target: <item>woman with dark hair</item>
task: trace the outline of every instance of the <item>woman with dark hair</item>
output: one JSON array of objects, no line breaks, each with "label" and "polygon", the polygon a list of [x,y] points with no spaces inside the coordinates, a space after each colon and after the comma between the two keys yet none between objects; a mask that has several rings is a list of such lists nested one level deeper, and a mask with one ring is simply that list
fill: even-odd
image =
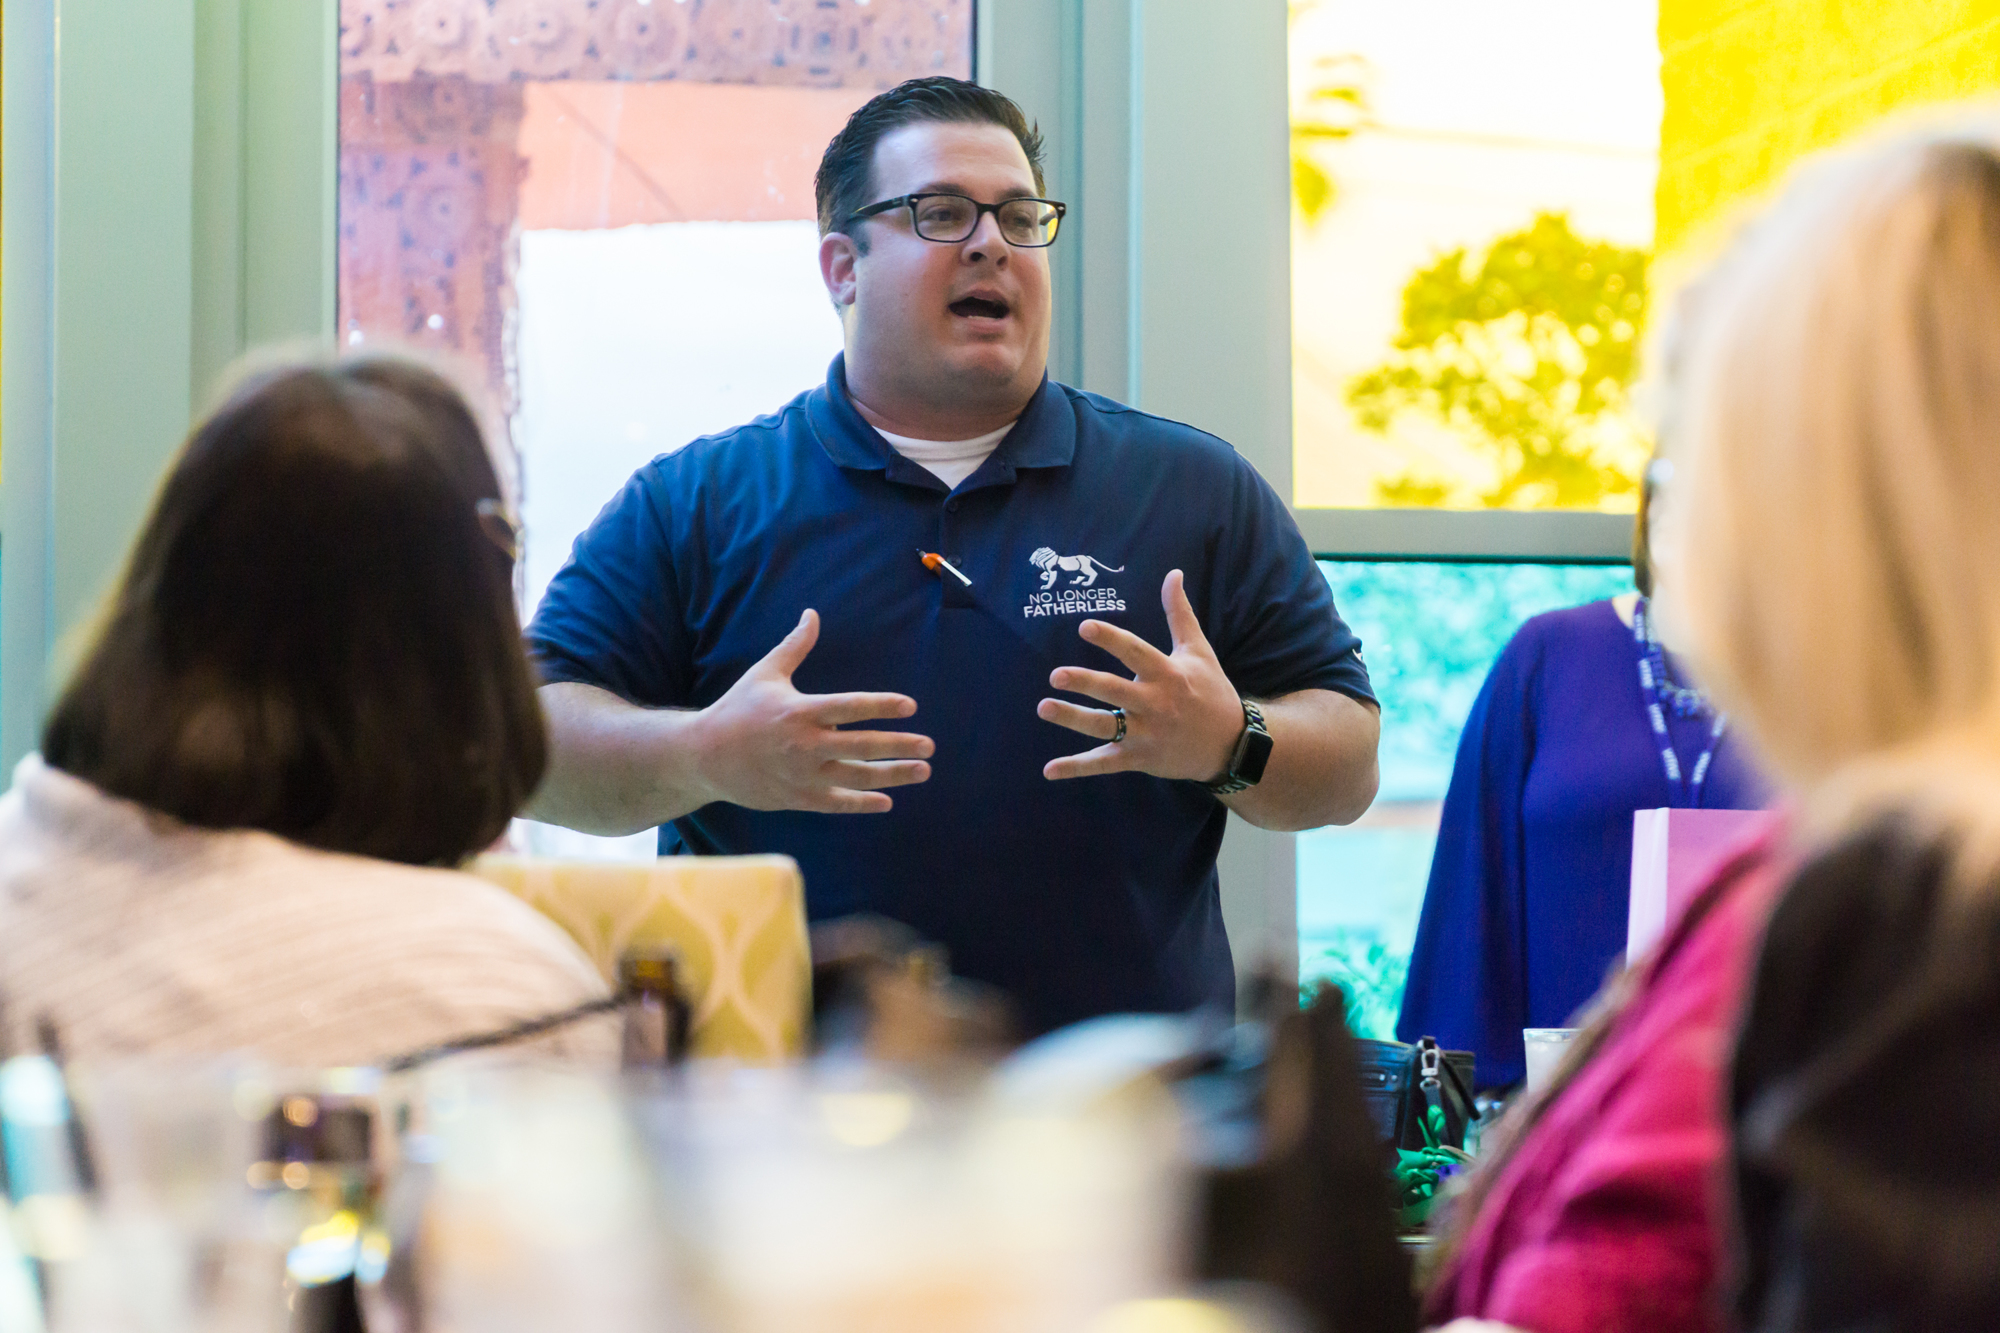
[{"label": "woman with dark hair", "polygon": [[[438,375],[408,363],[377,359],[274,371],[245,385],[196,430],[166,480],[95,640],[0,807],[0,995],[14,1024],[50,1017],[73,1053],[245,1051],[307,1065],[363,1062],[579,1003],[604,993],[596,970],[558,928],[500,890],[452,869],[496,838],[542,777],[547,743],[513,603],[514,527],[478,425],[460,395]],[[610,1053],[601,1029],[568,1038],[568,1049]]]}]

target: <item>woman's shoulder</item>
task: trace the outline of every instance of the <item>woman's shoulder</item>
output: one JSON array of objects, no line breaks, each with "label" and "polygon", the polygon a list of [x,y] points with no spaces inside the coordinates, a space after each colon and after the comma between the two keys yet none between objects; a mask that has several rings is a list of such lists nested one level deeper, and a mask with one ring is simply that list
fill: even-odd
[{"label": "woman's shoulder", "polygon": [[1494,663],[1492,676],[1496,683],[1512,679],[1525,683],[1551,668],[1561,671],[1576,668],[1594,672],[1599,664],[1619,652],[1629,652],[1630,631],[1623,625],[1610,599],[1538,613],[1524,621],[1514,632]]},{"label": "woman's shoulder", "polygon": [[[330,1022],[324,1040],[314,1036],[313,1044],[340,1050],[352,1045],[370,1060],[567,1009],[607,994],[607,983],[578,945],[556,923],[496,885],[459,870],[405,865],[310,849],[259,833],[241,863],[227,899],[240,905],[262,885],[288,894],[283,916],[311,930],[313,958],[296,960],[326,1007],[344,1002],[356,1015],[373,1015],[366,1043],[355,1033],[356,1022]],[[569,1054],[586,1053],[593,1064],[605,1061],[603,1032],[580,1032],[543,1046]],[[255,929],[268,939],[272,922],[266,916]],[[343,958],[346,965],[329,969],[327,958]]]},{"label": "woman's shoulder", "polygon": [[144,910],[162,926],[185,926],[219,949],[238,933],[269,945],[282,923],[292,923],[325,948],[350,948],[377,960],[404,953],[429,959],[433,968],[474,965],[484,960],[515,971],[525,987],[569,994],[599,982],[595,968],[559,926],[495,885],[458,870],[421,867],[307,847],[260,830],[196,828],[110,794],[30,756],[17,771],[15,785],[0,802],[0,890],[32,908],[41,929],[52,932],[88,927],[83,918],[109,911]]},{"label": "woman's shoulder", "polygon": [[259,879],[282,873],[300,897],[299,909],[324,912],[344,922],[368,925],[386,937],[400,937],[436,958],[512,955],[519,961],[537,960],[559,973],[583,980],[597,978],[596,969],[562,929],[531,906],[491,882],[462,870],[408,865],[304,847],[267,834],[253,834],[254,847],[243,868]]},{"label": "woman's shoulder", "polygon": [[1510,646],[1516,643],[1545,651],[1562,649],[1580,645],[1624,644],[1630,641],[1631,631],[1620,618],[1613,599],[1606,599],[1542,612],[1526,619],[1516,632]]},{"label": "woman's shoulder", "polygon": [[[30,835],[0,847],[0,959],[8,967],[9,1004],[53,1015],[78,1053],[118,1051],[194,1054],[239,1050],[298,1065],[362,1063],[573,1007],[606,994],[606,981],[571,938],[527,904],[473,875],[315,850],[258,831],[194,829],[165,819],[25,820]],[[615,1063],[615,1044],[581,1030],[544,1047],[598,1064]],[[102,798],[79,801],[82,815],[103,814]],[[21,815],[19,792],[0,816]]]}]

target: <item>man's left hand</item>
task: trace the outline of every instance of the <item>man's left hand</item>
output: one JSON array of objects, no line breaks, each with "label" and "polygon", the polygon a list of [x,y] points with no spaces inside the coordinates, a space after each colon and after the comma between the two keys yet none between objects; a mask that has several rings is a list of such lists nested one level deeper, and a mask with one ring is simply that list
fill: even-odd
[{"label": "man's left hand", "polygon": [[[1112,654],[1133,673],[1133,678],[1075,667],[1058,668],[1049,678],[1054,688],[1100,700],[1109,709],[1094,709],[1046,698],[1038,706],[1038,717],[1106,743],[1076,755],[1056,759],[1045,765],[1044,778],[1055,780],[1132,771],[1168,779],[1212,781],[1225,771],[1245,724],[1240,697],[1224,673],[1185,595],[1182,572],[1174,569],[1163,582],[1162,600],[1172,638],[1172,654],[1163,653],[1130,631],[1096,620],[1085,620],[1078,629],[1082,639]],[[1124,739],[1112,742],[1117,730],[1116,708],[1125,711]]]}]

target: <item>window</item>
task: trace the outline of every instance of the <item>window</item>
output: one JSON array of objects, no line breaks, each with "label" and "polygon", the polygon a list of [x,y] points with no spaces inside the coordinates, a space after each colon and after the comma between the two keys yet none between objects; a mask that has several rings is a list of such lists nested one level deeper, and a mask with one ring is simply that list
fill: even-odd
[{"label": "window", "polygon": [[653,456],[767,413],[821,380],[841,344],[840,328],[819,276],[812,178],[821,152],[846,119],[875,89],[671,83],[545,83],[527,85],[520,139],[524,168],[517,271],[516,428],[523,464],[526,603],[532,607],[567,555],[570,544],[637,466]]},{"label": "window", "polygon": [[1383,704],[1382,794],[1358,824],[1300,835],[1297,845],[1300,979],[1337,978],[1355,998],[1359,1031],[1392,1037],[1459,732],[1493,659],[1529,616],[1630,590],[1630,569],[1614,564],[1497,563],[1517,558],[1610,560],[1625,549],[1650,438],[1630,403],[1646,326],[1663,100],[1655,0],[1542,0],[1499,7],[1473,0],[1302,0],[1292,6],[1288,40],[1292,203],[1293,504],[1318,551],[1452,557],[1468,563],[1350,559],[1322,563],[1343,614],[1361,636]]},{"label": "window", "polygon": [[1353,826],[1316,830],[1298,837],[1298,918],[1301,980],[1334,979],[1355,996],[1357,1030],[1364,1036],[1391,1038],[1460,730],[1494,659],[1521,623],[1532,615],[1631,591],[1630,569],[1617,566],[1405,562],[1321,562],[1343,616],[1361,637],[1373,682],[1384,704],[1380,794],[1371,810]]},{"label": "window", "polygon": [[[1293,493],[1298,521],[1317,551],[1470,559],[1612,559],[1625,545],[1645,435],[1629,408],[1647,321],[1663,311],[1650,271],[1693,272],[1741,208],[1806,154],[1848,138],[1897,109],[1984,94],[1993,87],[1992,16],[1898,3],[1858,11],[1835,0],[1749,0],[1724,7],[1645,0],[1403,0],[1294,0],[1288,33],[1292,165]],[[1362,635],[1384,703],[1383,795],[1357,826],[1300,835],[1297,846],[1302,977],[1341,976],[1357,990],[1364,1031],[1390,1035],[1459,728],[1496,652],[1528,615],[1625,591],[1630,573],[1608,566],[1346,562],[1324,565],[1344,614]]]},{"label": "window", "polygon": [[350,347],[385,341],[455,354],[486,393],[521,464],[525,601],[531,609],[577,534],[631,472],[650,457],[772,409],[819,381],[839,345],[839,329],[818,278],[812,176],[825,145],[850,113],[876,91],[918,74],[971,72],[972,0],[862,0],[785,6],[766,0],[346,0],[341,25],[339,331]]},{"label": "window", "polygon": [[1630,512],[1649,443],[1627,402],[1645,322],[1661,107],[1655,7],[1651,0],[1547,0],[1500,6],[1475,0],[1308,0],[1294,5],[1290,36],[1293,196],[1294,501],[1301,508],[1561,509]]},{"label": "window", "polygon": [[[829,139],[866,98],[911,76],[972,72],[973,0],[843,0],[798,5],[749,0],[344,0],[341,18],[338,330],[347,346],[409,345],[456,359],[462,376],[481,386],[518,468],[524,533],[523,600],[529,614],[582,530],[637,466],[693,439],[766,413],[821,381],[842,337],[819,276],[812,176]],[[532,825],[537,851],[651,855],[650,833],[611,849],[582,836]]]}]

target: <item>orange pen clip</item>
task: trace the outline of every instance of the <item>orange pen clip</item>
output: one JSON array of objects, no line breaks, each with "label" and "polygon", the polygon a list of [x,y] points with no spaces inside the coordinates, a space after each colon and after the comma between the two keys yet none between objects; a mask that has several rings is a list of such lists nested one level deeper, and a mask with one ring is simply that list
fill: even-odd
[{"label": "orange pen clip", "polygon": [[918,551],[924,567],[932,572],[947,571],[967,587],[972,586],[972,581],[948,561],[941,554]]}]

